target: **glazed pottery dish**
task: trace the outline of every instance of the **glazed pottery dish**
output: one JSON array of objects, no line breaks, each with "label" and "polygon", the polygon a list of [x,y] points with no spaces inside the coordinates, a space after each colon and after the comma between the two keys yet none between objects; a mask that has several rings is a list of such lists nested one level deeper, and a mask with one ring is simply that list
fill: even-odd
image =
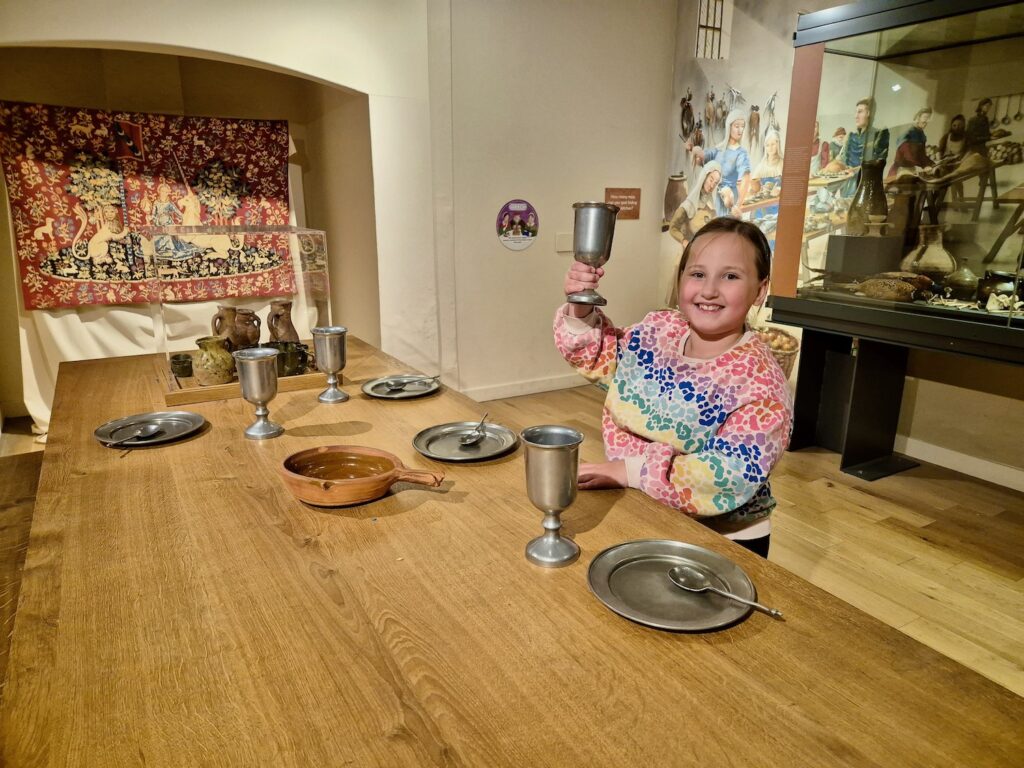
[{"label": "glazed pottery dish", "polygon": [[298,500],[317,506],[346,506],[364,503],[384,496],[395,482],[408,482],[438,487],[444,479],[444,473],[407,468],[396,455],[373,448],[347,445],[333,445],[304,450],[288,456],[279,469],[286,486]]}]

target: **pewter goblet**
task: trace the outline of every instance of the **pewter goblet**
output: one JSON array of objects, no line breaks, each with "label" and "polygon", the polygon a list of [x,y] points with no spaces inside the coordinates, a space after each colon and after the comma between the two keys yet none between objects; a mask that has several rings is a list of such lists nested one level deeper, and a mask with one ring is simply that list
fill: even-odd
[{"label": "pewter goblet", "polygon": [[570,539],[560,536],[560,513],[572,504],[577,494],[578,448],[583,439],[583,434],[568,427],[557,425],[544,425],[526,428],[520,435],[525,445],[526,479],[528,496],[531,502],[546,515],[543,521],[544,535],[530,541],[526,547],[526,558],[534,564],[545,567],[560,567],[575,561],[581,552],[578,545]]},{"label": "pewter goblet", "polygon": [[[612,204],[597,202],[579,202],[572,205],[575,210],[574,231],[574,260],[596,268],[602,266],[609,260],[615,226],[616,216],[620,209]],[[608,302],[593,288],[568,295],[567,300],[571,303],[604,306]]]},{"label": "pewter goblet", "polygon": [[347,328],[340,326],[325,326],[311,328],[314,339],[314,346],[317,369],[327,374],[328,388],[317,397],[319,402],[328,404],[345,402],[349,399],[349,395],[339,388],[339,374],[344,368],[346,364],[346,340]]},{"label": "pewter goblet", "polygon": [[277,350],[268,348],[250,347],[232,353],[235,361],[243,398],[256,406],[256,421],[244,431],[245,438],[259,440],[277,437],[284,432],[284,427],[268,420],[269,413],[268,404],[277,394]]}]

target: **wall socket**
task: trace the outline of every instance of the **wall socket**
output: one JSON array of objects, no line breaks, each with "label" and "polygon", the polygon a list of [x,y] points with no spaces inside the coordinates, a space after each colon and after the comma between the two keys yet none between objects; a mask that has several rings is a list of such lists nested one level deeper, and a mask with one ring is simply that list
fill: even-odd
[{"label": "wall socket", "polygon": [[556,233],[555,238],[555,249],[557,253],[573,253],[573,233]]}]

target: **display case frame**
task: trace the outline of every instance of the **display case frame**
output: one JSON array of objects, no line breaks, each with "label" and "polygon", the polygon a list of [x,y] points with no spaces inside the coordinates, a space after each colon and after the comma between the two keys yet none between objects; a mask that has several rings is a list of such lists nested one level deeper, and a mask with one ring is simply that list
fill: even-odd
[{"label": "display case frame", "polygon": [[[911,347],[950,352],[1015,364],[1024,364],[1024,319],[1019,312],[987,318],[980,312],[969,318],[939,308],[904,306],[893,307],[815,300],[798,295],[798,286],[807,210],[807,194],[815,123],[827,44],[848,38],[1008,6],[1020,6],[1020,2],[973,0],[954,2],[948,0],[866,1],[801,16],[794,37],[795,51],[782,196],[780,200],[771,296],[768,301],[774,322],[799,326],[804,328]],[[973,41],[949,43],[962,46],[977,44]],[[999,200],[992,199],[993,207],[999,207]],[[1021,30],[1012,30],[1017,37]]]}]

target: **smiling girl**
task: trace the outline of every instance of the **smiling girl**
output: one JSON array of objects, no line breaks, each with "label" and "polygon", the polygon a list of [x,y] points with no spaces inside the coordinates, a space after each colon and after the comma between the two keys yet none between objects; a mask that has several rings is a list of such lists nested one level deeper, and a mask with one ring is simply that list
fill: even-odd
[{"label": "smiling girl", "polygon": [[[767,558],[771,512],[775,505],[767,479],[788,444],[793,404],[785,376],[768,349],[744,324],[750,307],[763,303],[768,287],[771,254],[765,237],[755,225],[730,218],[716,218],[698,231],[681,255],[672,310],[649,313],[640,323],[619,329],[599,309],[567,303],[558,310],[554,325],[555,343],[565,359],[584,377],[609,386],[602,419],[606,462],[579,466],[580,489],[632,487],[695,518],[751,550]],[[565,294],[596,287],[605,270],[574,262],[564,280]]]}]

